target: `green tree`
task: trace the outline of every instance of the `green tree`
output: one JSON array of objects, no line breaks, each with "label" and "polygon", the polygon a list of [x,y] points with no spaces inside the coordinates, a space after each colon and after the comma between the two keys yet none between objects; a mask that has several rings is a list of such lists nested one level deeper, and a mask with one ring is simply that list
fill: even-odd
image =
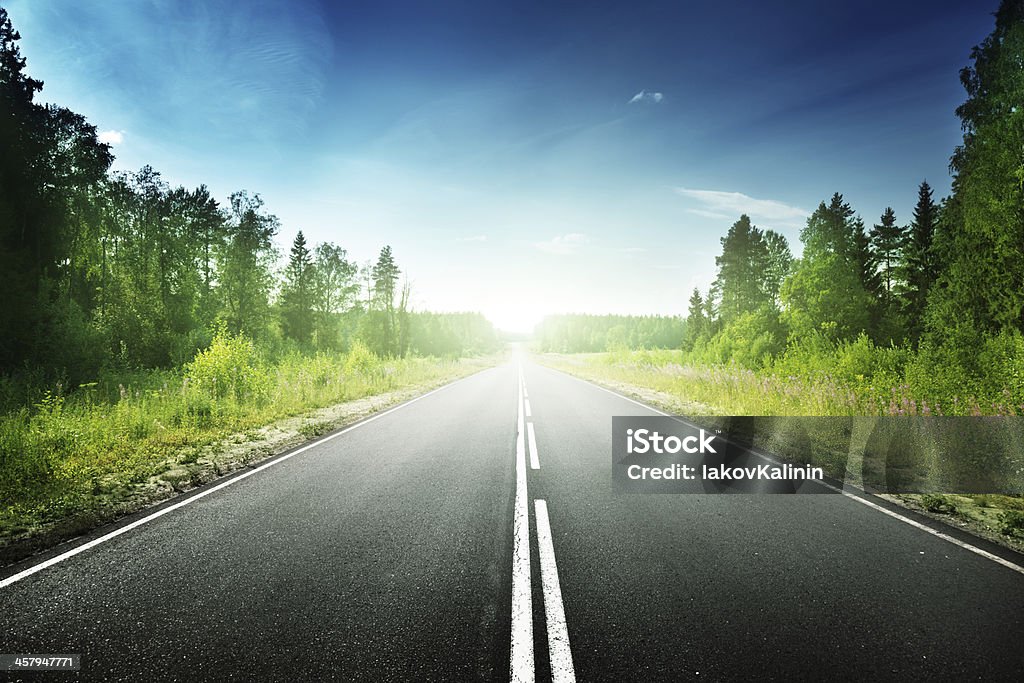
[{"label": "green tree", "polygon": [[911,337],[915,342],[922,333],[925,313],[928,297],[938,273],[938,261],[935,244],[935,240],[939,216],[938,208],[933,199],[933,193],[928,183],[924,180],[919,187],[918,200],[913,213],[914,217],[905,240],[903,263],[902,261],[904,315],[908,323]]},{"label": "green tree", "polygon": [[348,260],[346,250],[331,243],[323,243],[316,246],[313,283],[314,289],[314,326],[316,346],[323,348],[336,348],[338,344],[338,334],[341,317],[358,305],[357,299],[360,286],[357,280],[358,270],[356,264]]},{"label": "green tree", "polygon": [[721,318],[725,324],[746,311],[754,310],[766,303],[761,281],[767,254],[762,231],[751,224],[750,218],[746,215],[741,215],[740,219],[730,227],[725,237],[721,238],[722,254],[715,259],[718,268],[717,287],[720,296],[719,309]]},{"label": "green tree", "polygon": [[851,339],[869,327],[872,299],[864,287],[863,225],[840,194],[835,193],[828,206],[822,202],[801,231],[804,253],[783,285],[780,295],[784,306],[783,320],[788,326],[792,335],[801,337],[818,331],[833,339]]},{"label": "green tree", "polygon": [[870,247],[876,267],[878,308],[877,318],[874,322],[876,340],[882,342],[901,342],[904,337],[904,328],[901,301],[897,296],[905,290],[904,281],[904,248],[907,238],[906,229],[896,223],[896,214],[891,207],[887,207],[881,216],[880,222],[874,225],[870,232]]},{"label": "green tree", "polygon": [[699,289],[695,287],[689,299],[688,315],[686,321],[686,333],[684,341],[684,350],[692,350],[706,332],[707,322],[705,311],[705,304]]},{"label": "green tree", "polygon": [[954,176],[951,206],[957,218],[953,226],[942,220],[945,248],[940,251],[949,257],[938,279],[936,296],[929,298],[929,326],[939,340],[958,324],[988,333],[1007,328],[1024,329],[1024,105],[1024,80],[1021,76],[1024,59],[1024,1],[1003,0],[995,15],[995,29],[971,54],[974,63],[961,70],[961,79],[968,99],[956,110],[963,127],[963,144],[956,149],[950,162]]},{"label": "green tree", "polygon": [[285,335],[303,344],[308,344],[312,339],[314,328],[315,282],[315,271],[312,255],[306,244],[304,235],[300,229],[293,242],[288,265],[285,270],[281,294],[281,312],[283,328]]},{"label": "green tree", "polygon": [[872,227],[870,234],[871,245],[877,257],[880,270],[880,275],[885,301],[889,302],[899,281],[899,266],[902,259],[902,252],[904,240],[904,229],[896,223],[896,216],[892,207],[887,207],[881,216],[880,222]]},{"label": "green tree", "polygon": [[263,202],[258,194],[250,196],[244,190],[232,194],[230,198],[231,216],[226,227],[226,238],[218,260],[221,299],[224,305],[224,314],[230,331],[235,334],[242,333],[251,338],[265,337],[269,312],[269,294],[274,281],[271,269],[276,256],[273,239],[279,228],[279,222],[275,216],[262,212]]},{"label": "green tree", "polygon": [[774,308],[778,309],[780,302],[780,294],[782,285],[789,273],[792,266],[793,259],[786,238],[782,235],[772,230],[765,230],[763,239],[765,252],[760,275],[761,288],[766,301]]},{"label": "green tree", "polygon": [[225,236],[225,216],[205,185],[200,185],[188,198],[185,209],[188,213],[187,232],[187,241],[200,283],[197,305],[197,313],[198,321],[202,327],[209,327],[215,319],[218,306],[215,289],[216,267],[216,254],[223,249]]},{"label": "green tree", "polygon": [[71,262],[75,239],[85,238],[84,214],[75,214],[102,180],[112,160],[108,147],[98,142],[95,127],[88,124],[83,117],[59,106],[43,106],[35,102],[35,95],[41,91],[43,83],[25,74],[26,63],[17,44],[21,36],[13,27],[6,10],[0,7],[0,184],[0,279],[6,300],[0,310],[0,369],[9,369],[34,356],[46,358],[60,340],[45,333],[53,329],[52,316],[57,314],[57,297],[71,295],[72,266],[76,272],[80,264]]},{"label": "green tree", "polygon": [[401,351],[399,308],[396,304],[397,282],[401,272],[395,262],[390,246],[385,246],[381,251],[369,274],[372,282],[372,290],[369,309],[360,324],[360,337],[364,343],[380,356],[392,356],[400,355]]}]

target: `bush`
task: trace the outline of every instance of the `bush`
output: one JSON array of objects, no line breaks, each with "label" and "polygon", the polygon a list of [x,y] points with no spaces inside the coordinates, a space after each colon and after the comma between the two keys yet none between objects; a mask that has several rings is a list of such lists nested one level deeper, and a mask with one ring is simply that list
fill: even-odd
[{"label": "bush", "polygon": [[252,341],[243,335],[229,335],[223,327],[216,334],[209,348],[201,352],[185,367],[186,394],[198,399],[197,404],[203,403],[202,399],[217,401],[232,400],[239,403],[246,401],[258,402],[267,396],[270,386],[270,380],[261,358]]},{"label": "bush", "polygon": [[1004,535],[1020,538],[1024,538],[1024,511],[1016,510],[1010,510],[1000,515],[1000,530]]},{"label": "bush", "polygon": [[346,360],[344,368],[345,375],[358,375],[367,376],[380,368],[380,359],[362,342],[357,340],[353,343]]},{"label": "bush", "polygon": [[762,310],[755,312],[746,312],[739,315],[710,339],[700,339],[686,357],[691,362],[715,365],[726,365],[734,363],[748,369],[758,369],[768,366],[784,349],[785,332],[775,312],[770,310]]},{"label": "bush", "polygon": [[921,497],[920,501],[923,508],[930,512],[940,514],[953,514],[957,512],[956,505],[946,497],[940,494],[926,494]]}]

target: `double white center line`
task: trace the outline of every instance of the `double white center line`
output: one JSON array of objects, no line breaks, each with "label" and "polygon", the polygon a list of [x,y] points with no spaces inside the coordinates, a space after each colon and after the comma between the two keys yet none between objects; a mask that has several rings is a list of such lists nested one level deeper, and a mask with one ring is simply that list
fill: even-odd
[{"label": "double white center line", "polygon": [[[514,547],[513,552],[511,626],[510,677],[513,682],[534,682],[535,676],[532,608],[529,520],[526,462],[526,441],[528,436],[531,469],[540,469],[533,422],[525,423],[524,415],[533,417],[526,391],[521,364],[518,369],[518,411],[516,449],[516,485],[513,526]],[[540,568],[547,628],[551,676],[554,683],[575,683],[575,676],[558,575],[546,502],[538,499],[535,503]]]}]

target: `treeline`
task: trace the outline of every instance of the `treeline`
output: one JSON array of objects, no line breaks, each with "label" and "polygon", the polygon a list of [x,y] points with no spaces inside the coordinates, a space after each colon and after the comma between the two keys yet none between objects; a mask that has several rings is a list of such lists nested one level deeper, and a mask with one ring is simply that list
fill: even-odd
[{"label": "treeline", "polygon": [[481,313],[452,313],[412,312],[410,321],[411,335],[411,349],[413,353],[424,356],[453,357],[491,353],[503,346],[492,324]]},{"label": "treeline", "polygon": [[681,317],[656,316],[591,315],[578,314],[546,316],[534,331],[535,345],[540,351],[566,353],[597,352],[624,348],[635,349],[653,349],[678,348],[685,338],[686,323]]},{"label": "treeline", "polygon": [[925,304],[938,271],[936,238],[942,208],[935,203],[928,183],[922,181],[912,223],[900,226],[892,209],[887,208],[870,231],[841,194],[835,193],[827,204],[822,201],[801,232],[803,256],[795,260],[783,235],[754,226],[748,216],[742,215],[721,240],[722,254],[715,259],[719,274],[706,293],[694,290],[689,302],[685,349],[754,367],[767,364],[790,344],[814,338],[828,344],[867,335],[873,342],[887,346],[904,343],[917,346],[925,329]]},{"label": "treeline", "polygon": [[964,130],[963,143],[951,155],[952,194],[937,203],[927,182],[921,182],[912,218],[903,224],[889,207],[869,229],[840,193],[818,206],[801,231],[802,257],[794,260],[784,239],[774,231],[758,229],[743,215],[722,238],[717,279],[707,292],[694,291],[689,303],[687,336],[684,345],[693,360],[797,372],[806,367],[868,382],[881,377],[895,384],[911,383],[922,396],[935,400],[967,395],[984,396],[1004,401],[1009,411],[1024,410],[1024,388],[1021,384],[1024,356],[1024,112],[1024,83],[1019,65],[1024,61],[1024,1],[1004,0],[996,14],[995,31],[972,52],[973,63],[960,73],[968,98],[956,111]]},{"label": "treeline", "polygon": [[375,262],[359,267],[341,246],[329,243],[309,245],[301,231],[294,240],[284,270],[277,268],[280,255],[274,240],[282,226],[258,195],[239,190],[221,204],[205,188],[170,187],[151,166],[130,174],[110,172],[113,155],[84,117],[65,108],[35,102],[43,83],[28,76],[7,11],[0,8],[0,284],[5,298],[0,310],[0,375],[62,373],[73,384],[91,379],[103,367],[147,368],[181,366],[208,345],[216,328],[247,336],[272,354],[289,349],[344,350],[356,339],[381,357],[400,357],[412,353],[449,355],[492,350],[497,344],[488,323],[478,315],[413,314],[409,309],[410,292],[389,246],[382,248]]}]

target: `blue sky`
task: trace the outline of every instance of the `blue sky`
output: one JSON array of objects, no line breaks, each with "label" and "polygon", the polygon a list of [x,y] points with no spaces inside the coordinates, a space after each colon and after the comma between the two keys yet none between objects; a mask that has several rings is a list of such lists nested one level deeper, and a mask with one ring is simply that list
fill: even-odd
[{"label": "blue sky", "polygon": [[503,327],[524,329],[551,312],[684,313],[690,290],[711,283],[720,238],[742,212],[787,236],[796,251],[804,216],[835,191],[842,192],[869,225],[891,204],[901,222],[909,221],[918,183],[926,177],[940,196],[949,191],[948,159],[961,134],[953,110],[964,99],[957,73],[993,26],[992,2],[785,2],[770,3],[644,2],[247,2],[19,0],[7,3],[31,74],[46,81],[41,98],[83,112],[112,142],[119,170],[151,164],[173,184],[207,184],[222,200],[236,188],[259,192],[282,222],[282,252],[300,228],[312,242],[335,241],[362,263],[390,243],[422,309],[482,311]]}]

